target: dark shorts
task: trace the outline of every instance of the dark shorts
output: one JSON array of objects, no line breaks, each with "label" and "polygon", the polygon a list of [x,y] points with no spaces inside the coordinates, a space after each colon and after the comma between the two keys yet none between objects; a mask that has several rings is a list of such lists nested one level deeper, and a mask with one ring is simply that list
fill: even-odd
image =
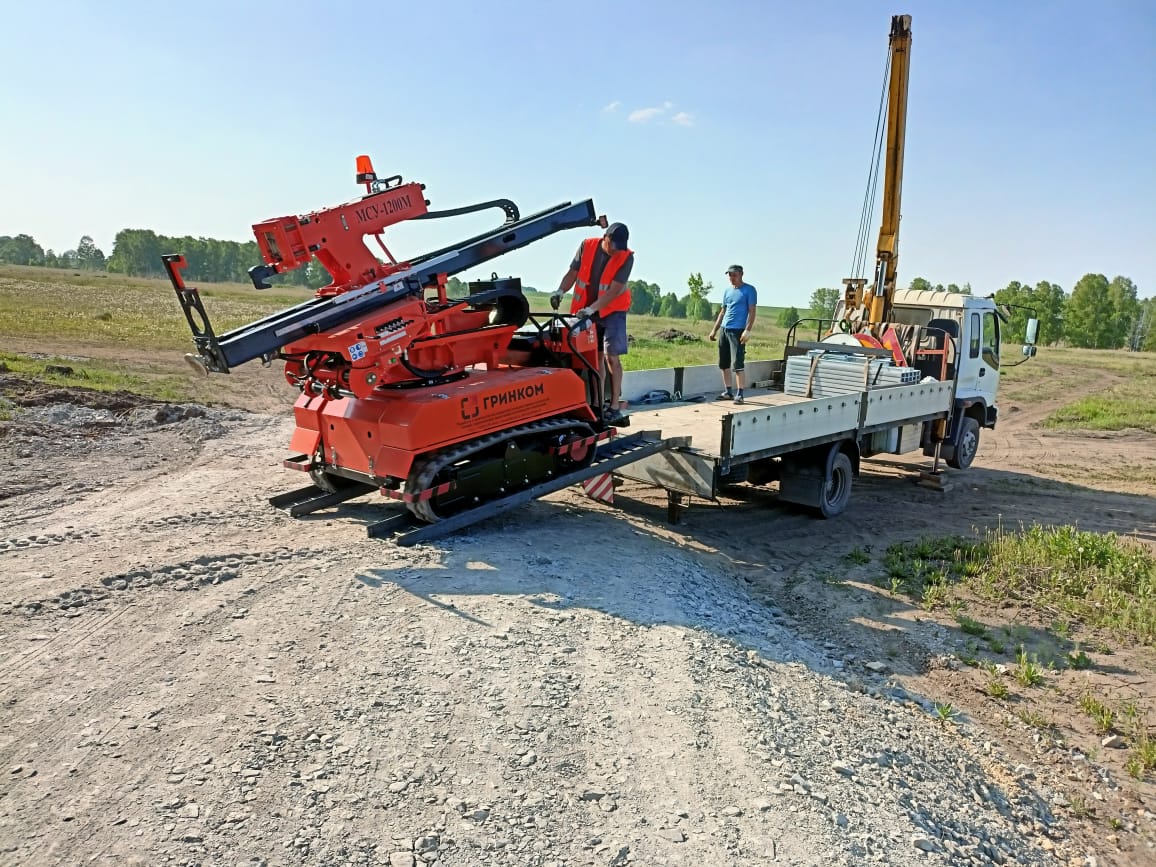
[{"label": "dark shorts", "polygon": [[740,340],[743,329],[724,329],[719,337],[719,367],[723,370],[732,369],[732,357],[733,359],[733,370],[742,371],[745,367],[745,345]]},{"label": "dark shorts", "polygon": [[608,355],[619,356],[627,354],[628,346],[625,311],[618,311],[599,317],[596,321],[599,342],[604,348],[604,352]]}]

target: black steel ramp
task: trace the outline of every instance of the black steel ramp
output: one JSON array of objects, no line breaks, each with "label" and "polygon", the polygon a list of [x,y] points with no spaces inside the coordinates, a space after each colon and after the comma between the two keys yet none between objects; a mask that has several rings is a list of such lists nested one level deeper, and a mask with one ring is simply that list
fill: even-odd
[{"label": "black steel ramp", "polygon": [[276,508],[285,510],[292,517],[299,517],[375,491],[375,486],[350,481],[335,492],[327,492],[312,485],[269,498],[269,503]]},{"label": "black steel ramp", "polygon": [[599,446],[595,460],[588,466],[538,484],[530,488],[453,515],[435,523],[421,523],[407,511],[368,526],[367,533],[370,538],[385,538],[392,535],[395,543],[401,546],[408,546],[438,538],[526,503],[662,451],[686,445],[686,438],[662,439],[659,431],[640,431],[629,435],[615,438]]}]

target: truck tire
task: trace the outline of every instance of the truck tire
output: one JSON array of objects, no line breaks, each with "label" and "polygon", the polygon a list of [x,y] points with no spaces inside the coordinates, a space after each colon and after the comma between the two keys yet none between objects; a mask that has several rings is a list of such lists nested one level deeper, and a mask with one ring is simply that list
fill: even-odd
[{"label": "truck tire", "polygon": [[832,518],[842,513],[846,508],[850,500],[853,478],[853,467],[850,459],[844,452],[840,452],[834,457],[823,485],[817,508],[818,513],[824,518]]},{"label": "truck tire", "polygon": [[953,452],[946,462],[955,469],[965,470],[970,467],[978,451],[980,436],[980,428],[978,423],[973,417],[963,417]]}]

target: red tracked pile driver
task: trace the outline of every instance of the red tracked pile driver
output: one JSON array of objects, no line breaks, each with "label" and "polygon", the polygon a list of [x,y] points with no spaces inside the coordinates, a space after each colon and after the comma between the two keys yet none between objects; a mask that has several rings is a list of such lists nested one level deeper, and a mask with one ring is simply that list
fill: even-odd
[{"label": "red tracked pile driver", "polygon": [[[565,203],[522,219],[515,204],[505,199],[444,211],[429,211],[423,184],[403,183],[400,175],[379,180],[367,156],[357,159],[357,182],[366,185],[365,197],[304,215],[265,220],[252,226],[264,263],[249,270],[256,288],[268,288],[272,276],[319,261],[333,279],[307,302],[219,336],[214,334],[196,289],[185,284],[181,272],[187,264],[180,254],[163,257],[199,351],[188,358],[200,370],[223,373],[248,360],[284,360],[286,378],[302,392],[294,405],[296,428],[289,446],[297,454],[285,464],[309,473],[315,486],[338,502],[375,488],[407,503],[412,513],[428,523],[591,463],[598,443],[615,432],[603,422],[600,360],[592,326],[553,314],[531,314],[518,277],[469,282],[465,298],[449,298],[446,278],[561,230],[607,224],[594,214],[593,202]],[[396,260],[381,237],[385,228],[406,220],[449,217],[489,208],[502,209],[506,220],[497,229],[409,260]],[[372,236],[382,256],[366,245]]]}]

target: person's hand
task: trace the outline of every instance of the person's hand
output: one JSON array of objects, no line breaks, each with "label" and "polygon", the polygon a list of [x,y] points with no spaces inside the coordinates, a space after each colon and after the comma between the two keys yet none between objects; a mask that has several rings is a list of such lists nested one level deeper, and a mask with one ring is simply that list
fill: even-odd
[{"label": "person's hand", "polygon": [[561,290],[556,290],[550,297],[550,305],[553,310],[558,310],[562,299],[565,293]]},{"label": "person's hand", "polygon": [[746,344],[749,338],[749,331],[744,330],[740,337],[740,343],[744,345]]},{"label": "person's hand", "polygon": [[717,336],[717,330],[712,329],[708,336],[710,341],[715,341]]},{"label": "person's hand", "polygon": [[578,310],[575,315],[577,317],[580,319],[587,319],[592,317],[593,313],[590,307],[583,307]]}]

